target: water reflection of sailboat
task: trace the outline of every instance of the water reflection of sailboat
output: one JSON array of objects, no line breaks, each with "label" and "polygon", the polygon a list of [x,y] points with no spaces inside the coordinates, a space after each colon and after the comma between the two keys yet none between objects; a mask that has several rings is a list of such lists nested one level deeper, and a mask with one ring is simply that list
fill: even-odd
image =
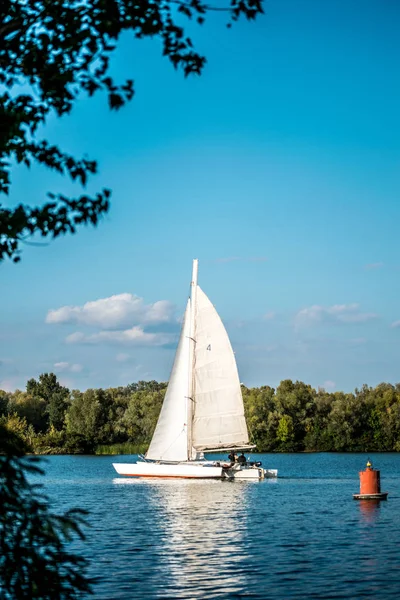
[{"label": "water reflection of sailboat", "polygon": [[156,525],[164,531],[163,563],[162,567],[165,574],[165,586],[162,596],[182,598],[210,597],[216,589],[223,589],[225,594],[236,598],[246,590],[247,580],[247,569],[240,568],[243,561],[243,544],[247,523],[246,496],[248,492],[248,486],[220,485],[216,480],[184,480],[172,482],[159,480],[146,484],[151,486],[150,502],[153,506],[157,521]]}]

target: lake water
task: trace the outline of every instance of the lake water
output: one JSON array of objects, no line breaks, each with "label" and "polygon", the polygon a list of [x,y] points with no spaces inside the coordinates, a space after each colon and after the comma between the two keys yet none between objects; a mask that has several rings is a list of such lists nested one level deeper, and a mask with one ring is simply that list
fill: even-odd
[{"label": "lake water", "polygon": [[91,561],[91,575],[99,578],[94,597],[103,600],[240,598],[259,599],[360,598],[389,599],[400,598],[400,454],[370,454],[375,467],[381,469],[382,491],[390,491],[388,500],[379,504],[353,501],[352,494],[359,491],[358,471],[364,469],[367,456],[362,454],[280,454],[257,456],[266,468],[279,468],[279,479],[253,482],[170,480],[138,480],[121,478],[113,471],[112,462],[130,462],[137,457],[108,457],[52,456],[47,459],[45,485],[55,511],[75,506],[89,510],[91,527],[85,543],[80,549]]}]

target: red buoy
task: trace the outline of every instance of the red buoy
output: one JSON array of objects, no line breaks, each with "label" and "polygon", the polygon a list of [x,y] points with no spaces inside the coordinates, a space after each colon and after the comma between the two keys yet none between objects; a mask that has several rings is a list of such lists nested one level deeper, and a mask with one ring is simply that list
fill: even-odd
[{"label": "red buoy", "polygon": [[384,500],[388,497],[388,492],[381,492],[380,479],[380,471],[373,468],[372,463],[368,460],[365,471],[359,472],[360,482],[360,494],[353,494],[353,498],[357,500]]}]

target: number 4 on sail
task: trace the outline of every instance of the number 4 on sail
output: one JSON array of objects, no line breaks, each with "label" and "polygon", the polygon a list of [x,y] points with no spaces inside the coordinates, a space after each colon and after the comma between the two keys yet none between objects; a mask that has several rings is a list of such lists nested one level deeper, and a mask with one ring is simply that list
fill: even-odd
[{"label": "number 4 on sail", "polygon": [[[226,330],[215,308],[197,283],[198,261],[194,260],[190,294],[185,313],[180,337],[168,386],[155,431],[146,455],[135,463],[114,463],[114,468],[120,475],[142,477],[214,478],[221,479],[258,479],[277,476],[277,470],[264,469],[260,462],[249,462],[242,456],[235,460],[235,452],[255,448],[249,442],[240,383],[235,358]],[[209,461],[204,458],[204,452],[231,452],[229,461]]]}]

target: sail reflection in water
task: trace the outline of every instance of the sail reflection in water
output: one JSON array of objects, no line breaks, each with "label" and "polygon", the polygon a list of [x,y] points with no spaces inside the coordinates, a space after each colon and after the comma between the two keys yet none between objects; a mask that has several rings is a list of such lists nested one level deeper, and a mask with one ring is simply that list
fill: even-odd
[{"label": "sail reflection in water", "polygon": [[217,589],[225,597],[238,595],[246,591],[247,584],[248,564],[245,565],[244,545],[247,529],[248,508],[246,498],[251,483],[242,484],[209,480],[136,480],[119,479],[114,482],[120,484],[128,483],[148,487],[154,527],[162,531],[163,547],[160,567],[163,571],[164,587],[158,590],[158,597],[194,598],[215,596]]},{"label": "sail reflection in water", "polygon": [[179,481],[180,485],[170,482],[164,485],[158,486],[153,501],[161,507],[161,520],[159,524],[166,532],[166,557],[169,568],[170,588],[169,592],[176,597],[196,598],[220,588],[224,595],[242,593],[246,588],[246,575],[241,567],[243,556],[243,536],[246,529],[246,521],[247,511],[243,509],[245,503],[246,486],[212,481],[191,481]]}]

